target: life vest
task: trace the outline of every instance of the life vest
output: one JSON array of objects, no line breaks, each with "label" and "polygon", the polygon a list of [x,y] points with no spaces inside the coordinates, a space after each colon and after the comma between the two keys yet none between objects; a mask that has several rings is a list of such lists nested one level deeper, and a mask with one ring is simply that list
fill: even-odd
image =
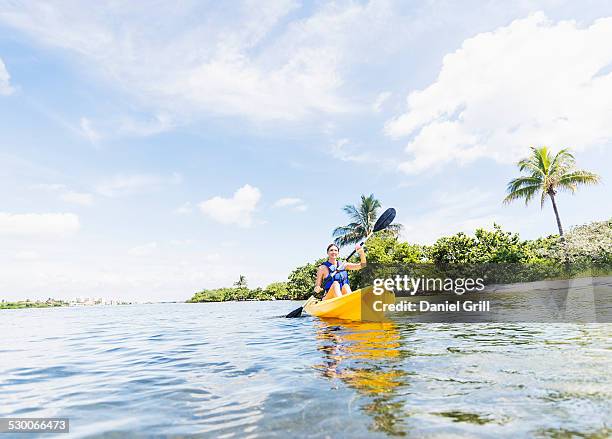
[{"label": "life vest", "polygon": [[328,261],[322,263],[328,268],[329,272],[328,276],[324,280],[324,289],[326,293],[332,286],[333,282],[337,281],[342,289],[343,285],[349,284],[348,272],[344,269],[338,270],[339,262],[338,266],[334,265]]}]

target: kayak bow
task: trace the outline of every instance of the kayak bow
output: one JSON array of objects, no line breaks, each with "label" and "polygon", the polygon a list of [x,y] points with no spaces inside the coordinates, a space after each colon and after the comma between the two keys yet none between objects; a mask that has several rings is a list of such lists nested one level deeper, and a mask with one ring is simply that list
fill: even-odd
[{"label": "kayak bow", "polygon": [[385,320],[385,314],[382,310],[382,304],[395,303],[395,297],[393,292],[386,290],[380,295],[374,294],[372,286],[354,291],[349,294],[325,300],[319,300],[311,297],[305,305],[304,310],[309,314],[316,317],[327,318],[332,318],[357,321],[381,321]]}]

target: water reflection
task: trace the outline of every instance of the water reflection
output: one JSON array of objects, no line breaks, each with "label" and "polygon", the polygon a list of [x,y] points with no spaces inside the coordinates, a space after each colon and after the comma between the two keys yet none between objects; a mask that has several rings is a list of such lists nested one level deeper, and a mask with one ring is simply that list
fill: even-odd
[{"label": "water reflection", "polygon": [[323,362],[315,366],[323,376],[332,380],[338,379],[369,400],[360,409],[374,419],[370,429],[396,436],[406,435],[406,426],[403,419],[409,415],[405,412],[401,389],[409,385],[409,373],[402,366],[402,360],[410,353],[403,348],[400,333],[396,325],[391,322],[379,322],[373,323],[320,320],[317,324],[318,349],[323,355]]}]

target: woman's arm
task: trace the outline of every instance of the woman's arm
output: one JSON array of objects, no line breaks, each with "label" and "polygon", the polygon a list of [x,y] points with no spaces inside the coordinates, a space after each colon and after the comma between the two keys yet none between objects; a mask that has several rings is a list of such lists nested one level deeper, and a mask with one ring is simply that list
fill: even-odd
[{"label": "woman's arm", "polygon": [[326,277],[325,271],[327,267],[321,266],[320,266],[317,272],[314,291],[317,293],[319,293],[324,290],[321,288],[321,284],[324,277]]},{"label": "woman's arm", "polygon": [[357,251],[360,257],[360,263],[347,263],[343,266],[347,270],[358,270],[366,266],[367,264],[365,253],[362,247],[358,244],[357,244],[355,248]]}]

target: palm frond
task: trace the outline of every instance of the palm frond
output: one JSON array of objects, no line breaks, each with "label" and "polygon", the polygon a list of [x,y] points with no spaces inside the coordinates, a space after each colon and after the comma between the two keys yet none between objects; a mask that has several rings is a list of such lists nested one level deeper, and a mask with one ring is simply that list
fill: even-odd
[{"label": "palm frond", "polygon": [[576,170],[565,174],[560,178],[559,183],[562,184],[569,182],[577,184],[583,184],[587,185],[592,184],[597,184],[601,182],[601,177],[597,174],[588,171],[582,170]]},{"label": "palm frond", "polygon": [[354,231],[338,237],[334,240],[334,243],[340,247],[344,246],[345,245],[353,244],[358,242],[363,238],[363,234],[356,230]]},{"label": "palm frond", "polygon": [[568,190],[574,193],[579,185],[593,185],[598,184],[601,180],[600,176],[594,173],[588,171],[582,170],[575,170],[575,171],[566,173],[561,176],[558,181],[558,187],[563,190]]},{"label": "palm frond", "polygon": [[515,190],[509,193],[504,200],[504,203],[507,204],[515,200],[525,198],[525,204],[528,204],[531,199],[541,190],[541,185],[537,185],[525,186],[521,188]]},{"label": "palm frond", "polygon": [[508,183],[507,188],[507,193],[511,193],[525,186],[538,185],[542,185],[542,180],[541,176],[534,177],[533,175],[528,177],[519,177],[512,180]]},{"label": "palm frond", "polygon": [[532,176],[544,175],[544,171],[540,168],[539,163],[535,156],[533,156],[528,158],[520,160],[517,164],[521,172],[526,170],[530,170]]},{"label": "palm frond", "polygon": [[367,206],[369,210],[373,211],[381,207],[381,204],[379,200],[375,198],[373,194],[368,195],[370,196],[361,195],[361,202],[362,206]]},{"label": "palm frond", "polygon": [[540,205],[542,210],[543,208],[546,200],[548,195],[549,195],[548,192],[544,191],[542,191],[540,199]]},{"label": "palm frond", "polygon": [[377,214],[378,210],[381,206],[380,200],[375,199],[373,193],[368,196],[362,195],[361,197],[360,212],[361,220],[364,227],[366,234],[370,233],[377,218]]},{"label": "palm frond", "polygon": [[353,231],[361,228],[361,225],[358,223],[351,223],[345,226],[340,226],[333,230],[332,237],[336,237],[345,235],[353,232]]},{"label": "palm frond", "polygon": [[575,163],[575,159],[573,155],[569,152],[569,148],[564,148],[557,153],[554,157],[551,163],[550,168],[550,174],[565,170],[573,167]]},{"label": "palm frond", "polygon": [[360,222],[361,220],[361,214],[358,208],[353,205],[344,205],[343,210],[349,217],[353,222]]},{"label": "palm frond", "polygon": [[547,175],[549,172],[551,159],[550,154],[546,146],[541,146],[543,147],[537,148],[533,147],[532,150],[535,155],[536,161],[537,159],[538,166],[541,170],[543,174]]}]

